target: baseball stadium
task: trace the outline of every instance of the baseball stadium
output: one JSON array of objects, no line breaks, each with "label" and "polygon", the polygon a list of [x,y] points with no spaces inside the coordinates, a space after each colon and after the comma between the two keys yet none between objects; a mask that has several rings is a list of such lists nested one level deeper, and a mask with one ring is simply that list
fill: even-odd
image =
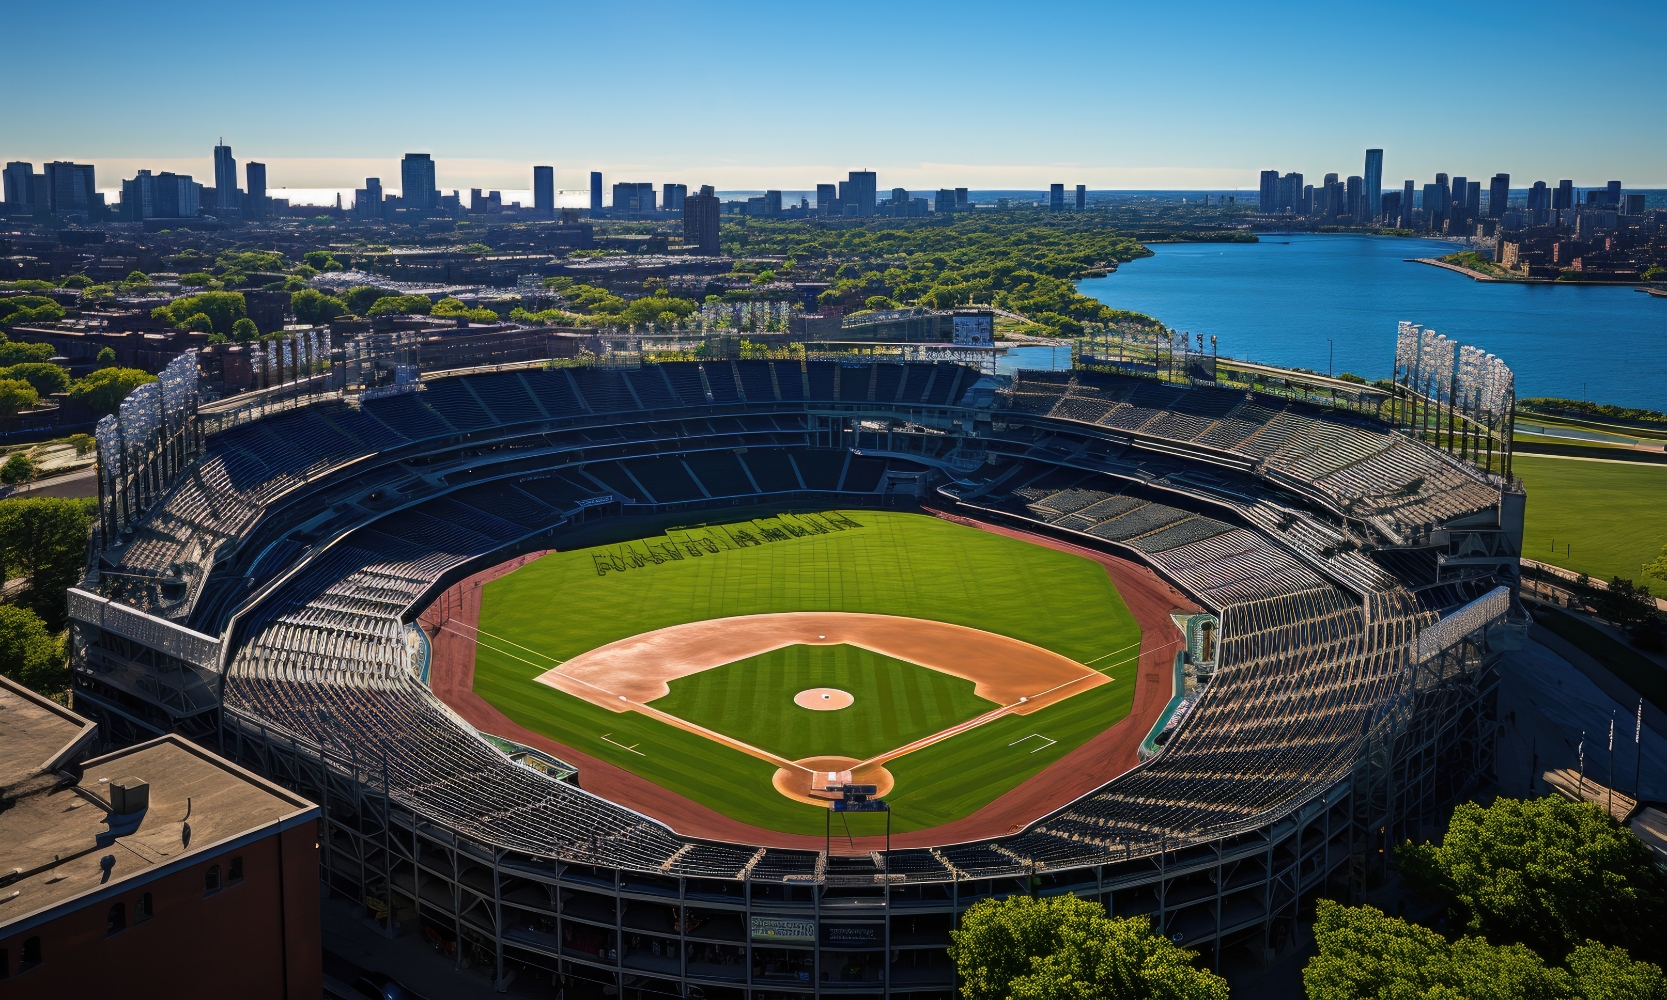
[{"label": "baseball stadium", "polygon": [[200,396],[194,356],[183,355],[99,424],[100,509],[87,576],[70,594],[76,705],[116,743],[179,731],[321,804],[320,867],[326,892],[498,979],[560,984],[573,997],[659,994],[727,1000],[830,995],[948,1000],[958,987],[945,948],[962,911],[992,896],[1073,893],[1138,916],[1214,964],[1226,948],[1279,949],[1307,899],[1365,893],[1385,878],[1390,847],[1425,831],[1492,770],[1497,655],[1520,642],[1527,622],[1516,595],[1525,495],[1511,473],[1512,373],[1495,357],[1403,323],[1392,378],[1369,385],[1194,353],[1183,338],[1160,356],[1084,341],[1067,370],[998,374],[991,354],[941,349],[744,356],[720,343],[685,361],[632,352],[449,368],[393,334],[345,344],[297,336],[291,379],[220,401]]}]

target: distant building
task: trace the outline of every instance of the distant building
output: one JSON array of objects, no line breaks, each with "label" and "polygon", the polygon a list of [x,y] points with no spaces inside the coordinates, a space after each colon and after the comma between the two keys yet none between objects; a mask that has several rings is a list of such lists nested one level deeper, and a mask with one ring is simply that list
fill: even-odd
[{"label": "distant building", "polygon": [[1488,217],[1496,219],[1501,218],[1509,206],[1510,175],[1506,173],[1497,173],[1491,178],[1489,186],[1489,194]]},{"label": "distant building", "polygon": [[1466,185],[1465,198],[1466,208],[1464,222],[1467,226],[1474,226],[1480,218],[1481,181],[1468,181]]},{"label": "distant building", "polygon": [[839,201],[847,208],[848,215],[850,206],[855,206],[855,215],[859,217],[867,217],[875,215],[877,198],[877,177],[874,171],[849,171],[845,189],[841,193]]},{"label": "distant building", "polygon": [[190,176],[164,172],[154,175],[148,170],[138,170],[134,179],[122,181],[121,214],[127,221],[141,221],[154,218],[167,219],[196,217],[200,206],[200,187]]},{"label": "distant building", "polygon": [[435,181],[435,165],[430,155],[425,153],[409,153],[403,158],[401,166],[402,201],[405,208],[426,212],[439,208],[439,194]]},{"label": "distant building", "polygon": [[599,171],[592,171],[590,175],[590,210],[594,218],[603,212],[603,174]]},{"label": "distant building", "polygon": [[1381,210],[1382,194],[1382,169],[1383,151],[1379,149],[1368,149],[1365,154],[1363,185],[1363,196],[1365,207],[1363,222],[1371,222]]},{"label": "distant building", "polygon": [[213,156],[215,179],[216,208],[222,210],[232,210],[240,208],[240,193],[237,183],[237,163],[233,156],[231,147],[221,144],[214,147]]},{"label": "distant building", "polygon": [[1064,198],[1064,185],[1061,183],[1054,183],[1050,185],[1049,196],[1049,203],[1050,211],[1057,212],[1063,212],[1065,207]]},{"label": "distant building", "polygon": [[968,189],[963,187],[955,188],[955,208],[958,212],[971,210],[971,203],[968,197]]},{"label": "distant building", "polygon": [[1076,210],[1079,212],[1085,211],[1087,206],[1086,197],[1086,185],[1078,184],[1075,191],[1076,199]]},{"label": "distant building", "polygon": [[1645,195],[1641,193],[1628,193],[1623,196],[1622,201],[1621,214],[1635,216],[1644,214],[1645,208]]},{"label": "distant building", "polygon": [[1350,175],[1345,183],[1344,202],[1344,213],[1352,222],[1361,223],[1366,221],[1370,214],[1364,195],[1365,187],[1363,178],[1357,175]]},{"label": "distant building", "polygon": [[[95,205],[102,205],[101,196],[97,194],[94,165],[78,164],[66,161],[55,161],[44,164],[45,196],[44,207],[54,214],[92,213]],[[35,194],[35,207],[38,212],[43,207],[40,186],[37,182]]]},{"label": "distant building", "polygon": [[1551,209],[1558,212],[1574,207],[1575,201],[1572,180],[1564,179],[1559,181],[1552,200]]},{"label": "distant building", "polygon": [[934,211],[938,213],[953,213],[956,209],[956,203],[955,192],[951,189],[938,189],[934,201]]},{"label": "distant building", "polygon": [[1401,213],[1398,225],[1403,228],[1412,228],[1415,197],[1415,182],[1409,178],[1404,183],[1401,199]]},{"label": "distant building", "polygon": [[613,197],[612,210],[616,213],[644,213],[656,211],[656,193],[652,182],[616,182],[613,186]]},{"label": "distant building", "polygon": [[817,184],[816,189],[816,211],[822,215],[837,215],[842,214],[839,208],[837,190],[837,186],[833,184]]},{"label": "distant building", "polygon": [[1606,184],[1607,192],[1606,203],[1612,206],[1618,206],[1621,204],[1622,182],[1617,180],[1611,180]]},{"label": "distant building", "polygon": [[267,216],[266,176],[265,164],[250,160],[245,166],[246,191],[243,197],[245,218],[261,219]]},{"label": "distant building", "polygon": [[533,166],[533,208],[543,216],[553,217],[555,210],[555,195],[553,166]]},{"label": "distant building", "polygon": [[356,190],[354,210],[356,216],[365,219],[381,218],[383,211],[383,192],[379,177],[366,178],[365,187]]},{"label": "distant building", "polygon": [[1401,217],[1402,211],[1401,206],[1402,192],[1396,191],[1382,193],[1379,210],[1381,217],[1386,224],[1396,224]]},{"label": "distant building", "polygon": [[1278,187],[1280,178],[1279,170],[1263,170],[1260,174],[1260,211],[1268,215],[1279,211]]},{"label": "distant building", "polygon": [[4,174],[4,200],[10,212],[17,213],[32,210],[35,201],[32,163],[20,161],[13,161],[6,164]]},{"label": "distant building", "polygon": [[687,188],[686,184],[667,183],[662,186],[661,209],[665,211],[682,211],[687,195]]},{"label": "distant building", "polygon": [[700,193],[685,197],[683,208],[684,228],[684,246],[694,248],[702,256],[719,256],[721,252],[719,233],[721,209],[720,202],[710,185],[701,187]]},{"label": "distant building", "polygon": [[88,760],[88,751],[100,734],[92,722],[0,677],[0,774],[9,869],[0,921],[0,973],[8,999],[28,1000],[110,993],[115,976],[123,994],[185,998],[232,996],[316,1000],[323,988],[319,898],[319,807],[173,734]]}]

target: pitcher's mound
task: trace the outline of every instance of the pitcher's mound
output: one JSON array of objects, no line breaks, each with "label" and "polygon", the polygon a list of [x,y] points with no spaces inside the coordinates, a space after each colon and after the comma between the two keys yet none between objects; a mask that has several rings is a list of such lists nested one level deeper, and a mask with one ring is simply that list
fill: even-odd
[{"label": "pitcher's mound", "polygon": [[820,687],[801,691],[794,696],[794,703],[800,707],[816,711],[832,711],[846,708],[853,704],[855,698],[848,692],[832,688]]}]

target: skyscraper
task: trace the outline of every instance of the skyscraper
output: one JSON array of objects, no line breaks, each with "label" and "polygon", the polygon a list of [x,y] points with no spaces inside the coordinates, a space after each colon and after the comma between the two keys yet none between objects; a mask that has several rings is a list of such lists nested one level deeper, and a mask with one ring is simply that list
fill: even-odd
[{"label": "skyscraper", "polygon": [[951,189],[938,189],[934,202],[934,212],[939,213],[951,213],[955,211],[955,192]]},{"label": "skyscraper", "polygon": [[1086,210],[1086,190],[1085,185],[1079,184],[1076,187],[1076,211],[1081,212]]},{"label": "skyscraper", "polygon": [[1606,202],[1611,206],[1617,207],[1621,204],[1622,182],[1618,180],[1612,180],[1607,182],[1607,193]]},{"label": "skyscraper", "polygon": [[957,211],[968,211],[971,207],[968,196],[968,189],[964,187],[955,188],[956,202],[955,207]]},{"label": "skyscraper", "polygon": [[77,164],[66,161],[54,161],[44,164],[44,194],[37,183],[34,193],[35,207],[38,212],[43,206],[55,214],[62,215],[78,212],[90,212],[99,197],[96,192],[94,166],[89,164]]},{"label": "skyscraper", "polygon": [[358,217],[368,219],[378,218],[382,217],[384,198],[380,178],[370,177],[365,180],[365,187],[356,191],[354,211]]},{"label": "skyscraper", "polygon": [[1352,221],[1356,223],[1362,223],[1370,217],[1370,212],[1366,203],[1363,178],[1357,175],[1352,175],[1347,178],[1345,190],[1345,205],[1344,214]]},{"label": "skyscraper", "polygon": [[1508,206],[1509,196],[1510,175],[1506,173],[1498,173],[1490,180],[1489,194],[1488,217],[1497,219],[1502,217]]},{"label": "skyscraper", "polygon": [[1382,198],[1382,165],[1383,151],[1379,149],[1368,149],[1365,154],[1364,175],[1364,198],[1366,206],[1363,221],[1369,222],[1380,214]]},{"label": "skyscraper", "polygon": [[533,182],[534,210],[542,215],[553,216],[555,207],[555,193],[552,166],[533,166]]},{"label": "skyscraper", "polygon": [[237,165],[230,146],[224,145],[222,139],[222,144],[216,145],[213,150],[216,192],[215,207],[224,210],[239,208],[240,199],[237,183]]},{"label": "skyscraper", "polygon": [[426,212],[438,207],[439,198],[435,182],[435,164],[428,153],[407,153],[401,163],[402,199],[404,207]]},{"label": "skyscraper", "polygon": [[842,214],[838,203],[837,186],[833,184],[817,184],[816,191],[817,212],[822,215],[838,215]]},{"label": "skyscraper", "polygon": [[17,213],[32,209],[34,202],[32,162],[13,161],[6,164],[4,175],[4,200],[10,212]]},{"label": "skyscraper", "polygon": [[[684,245],[696,249],[699,254],[705,256],[718,256],[720,252],[719,228],[720,224],[720,203],[711,185],[701,187],[699,194],[687,196],[684,201]],[[600,175],[596,174],[592,177],[599,181]]]},{"label": "skyscraper", "polygon": [[1404,182],[1401,203],[1401,216],[1399,222],[1401,228],[1411,228],[1413,215],[1415,195],[1415,182],[1409,179]]},{"label": "skyscraper", "polygon": [[1279,211],[1278,187],[1280,176],[1278,170],[1263,170],[1260,174],[1260,212],[1270,214]]},{"label": "skyscraper", "polygon": [[1572,180],[1564,179],[1559,181],[1554,193],[1551,208],[1555,211],[1560,211],[1574,207],[1574,196]]},{"label": "skyscraper", "polygon": [[264,163],[250,161],[245,164],[246,190],[245,198],[246,208],[244,214],[246,218],[265,218],[267,214],[266,185],[266,172]]},{"label": "skyscraper", "polygon": [[1474,206],[1468,205],[1467,200],[1468,182],[1465,176],[1454,176],[1450,185],[1452,209],[1449,216],[1456,222],[1462,223],[1473,210]]},{"label": "skyscraper", "polygon": [[603,174],[599,171],[592,171],[590,175],[590,211],[593,216],[599,216],[603,210]]},{"label": "skyscraper", "polygon": [[1064,185],[1061,183],[1054,183],[1050,185],[1049,198],[1049,205],[1050,211],[1056,212],[1060,212],[1064,211]]},{"label": "skyscraper", "polygon": [[682,211],[687,197],[687,188],[686,184],[667,183],[662,186],[661,209],[665,211]]},{"label": "skyscraper", "polygon": [[874,171],[849,171],[848,178],[849,199],[843,198],[841,200],[856,204],[856,214],[860,217],[869,217],[875,214],[877,194],[877,177]]},{"label": "skyscraper", "polygon": [[1480,217],[1480,201],[1481,181],[1468,181],[1465,198],[1466,208],[1465,223],[1470,226],[1474,226]]}]

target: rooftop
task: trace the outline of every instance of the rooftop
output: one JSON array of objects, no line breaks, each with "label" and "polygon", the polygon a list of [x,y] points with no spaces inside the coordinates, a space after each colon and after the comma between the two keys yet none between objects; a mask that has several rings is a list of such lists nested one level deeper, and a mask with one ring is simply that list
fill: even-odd
[{"label": "rooftop", "polygon": [[6,775],[0,823],[0,934],[52,918],[61,906],[84,904],[84,897],[121,892],[124,883],[192,863],[197,856],[317,818],[317,806],[173,734],[85,762],[80,779],[50,766],[63,742],[92,736],[92,724],[65,710],[55,713],[10,685],[0,689],[0,774]]}]

